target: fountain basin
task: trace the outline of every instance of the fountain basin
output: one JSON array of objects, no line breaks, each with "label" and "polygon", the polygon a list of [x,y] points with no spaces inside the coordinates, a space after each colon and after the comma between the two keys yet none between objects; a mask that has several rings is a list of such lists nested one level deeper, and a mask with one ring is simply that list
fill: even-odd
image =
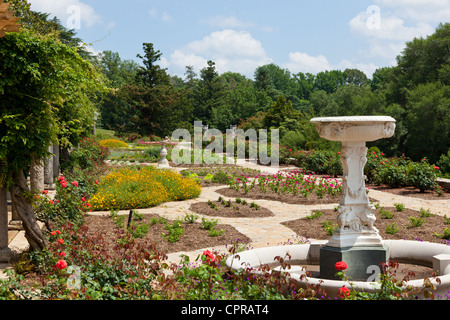
[{"label": "fountain basin", "polygon": [[395,119],[388,116],[345,116],[341,117],[322,117],[310,119],[310,122],[316,124],[316,129],[321,137],[333,141],[364,142],[373,141],[384,138],[389,138],[394,134],[395,128]]},{"label": "fountain basin", "polygon": [[[292,258],[286,262],[291,265],[291,269],[286,271],[292,279],[296,280],[299,288],[305,288],[309,285],[318,285],[327,292],[327,297],[338,297],[338,290],[343,286],[365,292],[378,292],[380,289],[380,283],[376,282],[354,281],[331,280],[319,278],[321,276],[304,276],[305,272],[301,266],[304,265],[318,265],[320,261],[320,248],[326,245],[327,241],[314,241],[308,244],[289,245],[260,248],[238,253],[229,257],[226,261],[227,267],[234,270],[238,270],[244,266],[253,268],[255,274],[263,274],[257,268],[263,265],[267,265],[273,270],[280,265],[274,258],[278,256],[285,258],[288,253]],[[435,243],[403,240],[383,240],[383,244],[389,249],[389,256],[391,261],[420,265],[432,268],[439,275],[436,277],[430,277],[429,280],[438,288],[433,292],[436,296],[445,296],[450,290],[450,246]],[[420,292],[417,295],[420,300],[424,298],[423,291],[427,289],[424,285],[424,279],[409,280],[405,285],[419,288]]]}]

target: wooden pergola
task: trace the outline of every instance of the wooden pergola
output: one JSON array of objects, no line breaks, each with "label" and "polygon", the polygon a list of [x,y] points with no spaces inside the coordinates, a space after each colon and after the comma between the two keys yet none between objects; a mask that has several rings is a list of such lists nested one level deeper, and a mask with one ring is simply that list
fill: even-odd
[{"label": "wooden pergola", "polygon": [[6,32],[18,32],[20,27],[18,23],[19,18],[15,17],[11,11],[9,9],[10,4],[8,3],[4,3],[4,0],[0,0],[0,38],[4,37]]}]

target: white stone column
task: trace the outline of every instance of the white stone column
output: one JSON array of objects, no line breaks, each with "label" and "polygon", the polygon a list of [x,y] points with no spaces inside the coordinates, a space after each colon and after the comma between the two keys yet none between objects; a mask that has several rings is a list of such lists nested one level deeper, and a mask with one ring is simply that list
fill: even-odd
[{"label": "white stone column", "polygon": [[53,145],[53,155],[54,153],[53,162],[53,182],[59,175],[60,167],[59,163],[60,155],[59,145]]},{"label": "white stone column", "polygon": [[11,258],[11,251],[8,246],[9,242],[8,235],[8,219],[7,196],[7,189],[3,185],[0,189],[0,262],[9,262]]},{"label": "white stone column", "polygon": [[32,192],[35,191],[41,192],[44,188],[44,167],[42,163],[42,161],[34,161],[33,164],[30,169],[30,187]]},{"label": "white stone column", "polygon": [[[54,157],[52,154],[45,158],[44,173],[44,183],[48,185],[46,186],[50,189],[54,189],[53,183],[54,179],[53,174],[53,161]],[[51,153],[53,153],[53,146],[51,145],[48,150]]]}]

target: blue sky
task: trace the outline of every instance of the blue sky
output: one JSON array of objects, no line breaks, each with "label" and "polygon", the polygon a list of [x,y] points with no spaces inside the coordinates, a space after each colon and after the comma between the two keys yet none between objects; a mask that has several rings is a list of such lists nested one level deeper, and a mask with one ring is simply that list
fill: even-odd
[{"label": "blue sky", "polygon": [[163,54],[160,64],[172,74],[184,77],[185,67],[190,64],[198,74],[208,60],[213,60],[220,74],[227,71],[238,72],[252,78],[256,67],[269,63],[273,63],[294,73],[301,72],[317,73],[321,71],[336,69],[357,68],[363,71],[370,77],[377,68],[394,65],[396,56],[400,54],[406,43],[416,37],[425,37],[433,33],[439,22],[450,22],[450,0],[380,0],[302,1],[284,0],[274,1],[260,0],[196,1],[164,0],[131,0],[125,1],[89,0],[28,0],[33,10],[49,13],[58,17],[65,26],[75,29],[79,37],[89,44],[90,51],[98,52],[109,50],[119,53],[122,59],[133,59],[140,62],[135,56],[142,51],[142,44],[149,41]]}]

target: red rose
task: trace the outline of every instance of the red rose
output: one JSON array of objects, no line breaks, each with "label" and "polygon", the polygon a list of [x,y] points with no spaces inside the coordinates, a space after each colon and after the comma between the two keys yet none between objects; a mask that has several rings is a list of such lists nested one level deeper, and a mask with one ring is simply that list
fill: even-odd
[{"label": "red rose", "polygon": [[85,202],[85,197],[81,197],[82,202]]},{"label": "red rose", "polygon": [[60,230],[56,230],[57,235],[58,234],[61,234]]},{"label": "red rose", "polygon": [[349,296],[350,294],[350,289],[349,289],[344,286],[340,288],[339,287],[338,293],[340,298],[344,298]]},{"label": "red rose", "polygon": [[212,253],[208,250],[207,250],[203,252],[203,255],[206,256],[206,262],[214,262],[216,259]]},{"label": "red rose", "polygon": [[56,267],[60,270],[65,269],[67,266],[67,262],[64,260],[60,260],[56,263]]},{"label": "red rose", "polygon": [[340,261],[335,264],[335,269],[339,271],[340,271],[344,270],[348,268],[347,264],[344,261]]},{"label": "red rose", "polygon": [[66,255],[66,253],[64,252],[60,252],[60,254],[58,254],[62,257],[65,257]]},{"label": "red rose", "polygon": [[57,233],[54,231],[53,230],[50,234],[52,235],[50,236],[53,236]]},{"label": "red rose", "polygon": [[48,194],[48,190],[44,190],[43,189],[42,194]]},{"label": "red rose", "polygon": [[77,181],[73,181],[72,183],[76,188],[78,186],[78,182]]},{"label": "red rose", "polygon": [[58,242],[61,244],[65,243],[63,242],[65,241],[61,238],[57,240],[59,241]]},{"label": "red rose", "polygon": [[93,181],[96,183],[94,184],[99,184],[98,180]]}]

